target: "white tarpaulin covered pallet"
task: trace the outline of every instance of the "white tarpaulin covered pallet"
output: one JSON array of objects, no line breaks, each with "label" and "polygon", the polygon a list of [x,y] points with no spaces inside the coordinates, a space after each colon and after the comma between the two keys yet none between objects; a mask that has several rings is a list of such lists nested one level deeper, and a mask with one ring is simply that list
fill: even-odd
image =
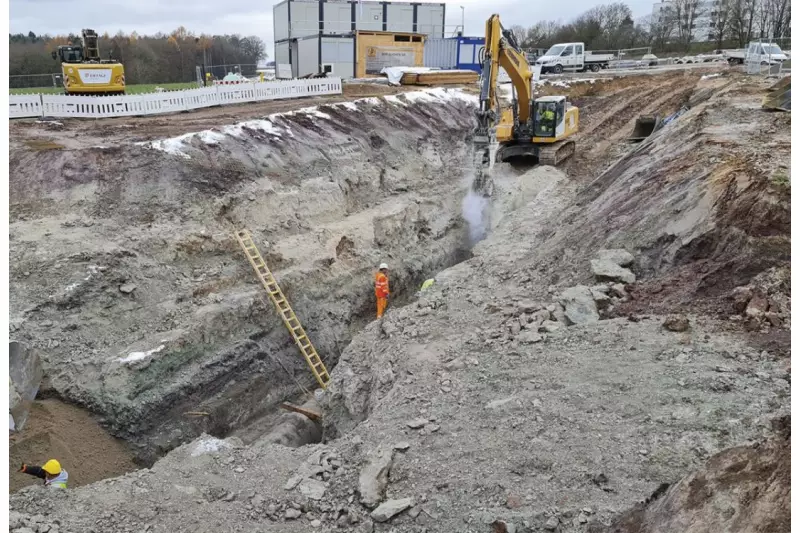
[{"label": "white tarpaulin covered pallet", "polygon": [[10,118],[53,117],[102,118],[149,115],[179,112],[220,105],[337,94],[342,94],[342,82],[340,78],[322,78],[320,79],[273,81],[218,86],[167,92],[112,96],[85,96],[40,94],[34,95],[10,95]]}]

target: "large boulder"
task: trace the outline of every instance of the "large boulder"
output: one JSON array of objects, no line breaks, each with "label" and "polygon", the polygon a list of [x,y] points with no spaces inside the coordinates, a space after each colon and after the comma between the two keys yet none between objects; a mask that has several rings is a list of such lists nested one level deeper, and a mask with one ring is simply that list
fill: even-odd
[{"label": "large boulder", "polygon": [[374,510],[371,514],[372,519],[378,522],[386,522],[396,515],[415,505],[415,500],[412,498],[402,498],[404,499],[391,500],[384,502]]},{"label": "large boulder", "polygon": [[10,413],[13,418],[16,431],[20,431],[24,426],[31,406],[38,392],[43,376],[43,371],[41,361],[37,353],[25,345],[15,341],[10,341],[9,362]]},{"label": "large boulder", "polygon": [[394,449],[386,447],[380,447],[371,453],[366,464],[362,469],[359,476],[359,491],[361,498],[360,500],[362,504],[370,508],[374,508],[383,500],[385,491],[389,481],[389,474],[392,466]]},{"label": "large boulder", "polygon": [[627,284],[634,283],[636,279],[635,275],[629,270],[620,266],[612,261],[607,259],[594,259],[590,261],[592,270],[596,278],[601,281],[620,281]]},{"label": "large boulder", "polygon": [[565,318],[570,325],[595,323],[600,319],[596,303],[590,287],[579,285],[565,290],[560,294],[559,301],[564,307]]},{"label": "large boulder", "polygon": [[625,249],[600,249],[597,254],[597,259],[611,262],[619,266],[624,267],[630,266],[635,260],[634,256]]}]

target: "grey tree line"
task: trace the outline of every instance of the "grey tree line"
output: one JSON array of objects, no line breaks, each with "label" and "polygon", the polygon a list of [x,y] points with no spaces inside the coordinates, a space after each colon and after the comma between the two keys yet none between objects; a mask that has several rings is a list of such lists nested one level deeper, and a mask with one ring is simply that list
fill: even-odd
[{"label": "grey tree line", "polygon": [[[656,53],[688,51],[692,46],[703,48],[744,47],[751,39],[786,39],[790,38],[791,0],[673,0],[659,5],[660,10],[650,15],[634,19],[628,4],[618,2],[597,6],[566,23],[558,21],[543,21],[529,27],[514,25],[510,29],[523,49],[543,49],[560,42],[584,42],[588,50],[615,50],[627,48],[649,47]],[[698,29],[699,22],[710,18],[710,26]],[[696,37],[702,37],[701,43],[694,42]]]},{"label": "grey tree line", "polygon": [[[127,84],[150,84],[193,81],[196,77],[196,65],[211,65],[253,65],[267,57],[264,41],[256,36],[194,34],[181,26],[171,33],[146,36],[133,33],[101,34],[99,40],[101,56],[110,57],[124,64]],[[59,63],[52,58],[52,53],[61,45],[80,44],[80,35],[74,34],[53,36],[49,35],[38,35],[31,31],[27,34],[10,34],[9,50],[10,58],[9,68],[11,76],[51,74],[60,71]],[[223,69],[214,72],[219,78],[225,75]]]}]

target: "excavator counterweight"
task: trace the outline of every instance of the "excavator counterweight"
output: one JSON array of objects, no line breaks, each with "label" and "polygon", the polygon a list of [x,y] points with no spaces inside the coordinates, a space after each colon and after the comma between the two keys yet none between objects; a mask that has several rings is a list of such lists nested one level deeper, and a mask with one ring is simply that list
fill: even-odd
[{"label": "excavator counterweight", "polygon": [[53,60],[59,60],[61,64],[63,84],[65,94],[72,95],[91,95],[124,94],[126,89],[124,67],[119,61],[111,59],[103,60],[100,55],[98,34],[93,29],[83,29],[81,43],[75,43],[59,46],[52,54]]}]

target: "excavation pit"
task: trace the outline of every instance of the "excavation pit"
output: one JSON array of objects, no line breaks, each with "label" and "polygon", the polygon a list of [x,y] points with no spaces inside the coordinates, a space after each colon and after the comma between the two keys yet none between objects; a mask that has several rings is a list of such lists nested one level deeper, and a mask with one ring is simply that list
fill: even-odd
[{"label": "excavation pit", "polygon": [[[15,180],[11,185],[12,240],[24,238],[28,252],[13,263],[19,282],[12,298],[17,336],[40,350],[52,392],[99,415],[112,434],[128,442],[138,464],[148,466],[171,449],[204,433],[219,437],[242,435],[253,441],[281,420],[279,406],[284,401],[304,402],[297,383],[312,391],[317,384],[232,235],[237,229],[248,229],[330,372],[352,337],[375,319],[373,276],[379,262],[389,262],[392,296],[389,311],[411,301],[425,279],[470,257],[470,241],[460,208],[474,99],[460,91],[435,90],[300,110],[173,138],[51,152],[18,151],[14,153]],[[56,258],[40,261],[44,250],[55,250]],[[32,170],[43,165],[50,169],[46,174]]]}]

